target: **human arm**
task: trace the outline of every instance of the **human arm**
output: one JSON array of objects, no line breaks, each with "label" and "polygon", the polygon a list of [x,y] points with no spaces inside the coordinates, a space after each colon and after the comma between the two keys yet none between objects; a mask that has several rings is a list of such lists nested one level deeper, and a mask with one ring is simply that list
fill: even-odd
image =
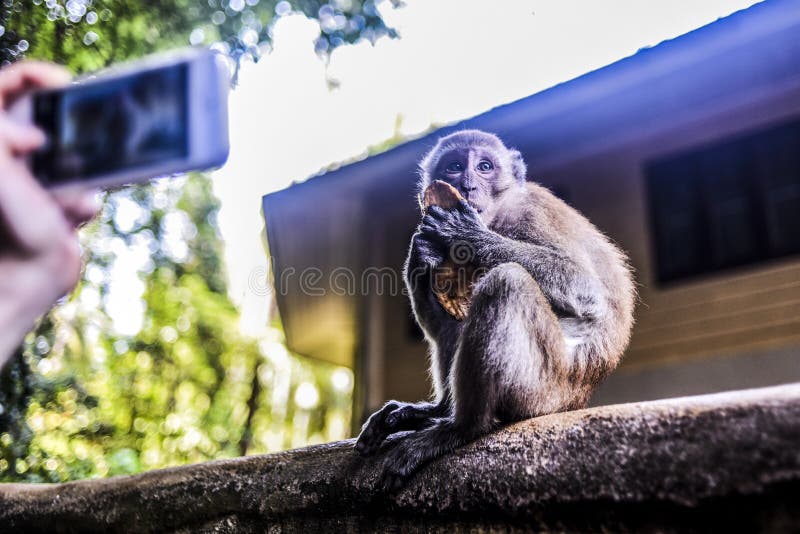
[{"label": "human arm", "polygon": [[34,62],[20,62],[0,71],[0,367],[8,359],[25,334],[32,328],[37,318],[49,309],[56,300],[74,287],[80,277],[81,261],[76,228],[94,215],[96,209],[93,192],[75,191],[54,195],[42,188],[24,163],[24,157],[40,146],[45,140],[42,132],[32,126],[16,123],[7,115],[10,102],[31,88],[60,86],[68,82],[69,76],[65,70],[50,64]]}]

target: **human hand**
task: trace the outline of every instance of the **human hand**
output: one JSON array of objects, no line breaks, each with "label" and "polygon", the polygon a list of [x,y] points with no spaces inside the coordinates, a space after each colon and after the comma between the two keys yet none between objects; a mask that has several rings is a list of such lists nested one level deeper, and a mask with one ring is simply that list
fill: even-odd
[{"label": "human hand", "polygon": [[48,310],[57,299],[74,287],[80,277],[81,261],[76,228],[93,217],[97,209],[94,192],[74,191],[52,194],[41,187],[24,162],[24,158],[45,141],[44,134],[34,126],[15,123],[8,115],[9,103],[30,89],[61,86],[69,82],[70,76],[66,70],[51,64],[35,62],[20,62],[0,71],[0,366],[4,363],[24,335],[33,325],[37,317]]}]

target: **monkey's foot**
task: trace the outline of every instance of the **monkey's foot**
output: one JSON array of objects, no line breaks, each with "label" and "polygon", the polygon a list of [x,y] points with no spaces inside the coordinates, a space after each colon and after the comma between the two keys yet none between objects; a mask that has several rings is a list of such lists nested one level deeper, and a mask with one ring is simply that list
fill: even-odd
[{"label": "monkey's foot", "polygon": [[390,401],[370,417],[363,427],[355,445],[356,451],[365,456],[373,455],[379,450],[382,443],[392,434],[405,430],[415,430],[425,426],[430,422],[432,417],[438,415],[443,411],[441,406],[430,403],[407,404],[394,401]]},{"label": "monkey's foot", "polygon": [[404,438],[400,439],[387,453],[383,461],[383,468],[380,481],[381,488],[387,492],[394,492],[400,489],[411,476],[419,469],[426,459],[415,451],[413,434]]},{"label": "monkey's foot", "polygon": [[380,410],[372,414],[364,425],[355,445],[356,451],[365,456],[374,455],[379,449],[384,440],[393,432],[387,422],[389,415],[400,407],[399,403],[391,401],[383,406]]},{"label": "monkey's foot", "polygon": [[381,484],[385,491],[394,491],[398,489],[425,464],[450,452],[456,448],[470,441],[478,435],[474,430],[465,430],[456,426],[451,417],[432,419],[425,427],[418,431],[392,439],[391,446],[383,459],[383,468],[381,478]]}]

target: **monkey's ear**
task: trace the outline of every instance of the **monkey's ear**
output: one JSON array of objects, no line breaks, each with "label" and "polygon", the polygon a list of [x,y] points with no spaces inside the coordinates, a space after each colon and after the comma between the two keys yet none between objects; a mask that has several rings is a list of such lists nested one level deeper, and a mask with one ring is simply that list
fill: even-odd
[{"label": "monkey's ear", "polygon": [[527,167],[520,152],[510,148],[509,153],[512,165],[512,171],[514,176],[517,180],[521,182],[525,182],[527,178]]}]

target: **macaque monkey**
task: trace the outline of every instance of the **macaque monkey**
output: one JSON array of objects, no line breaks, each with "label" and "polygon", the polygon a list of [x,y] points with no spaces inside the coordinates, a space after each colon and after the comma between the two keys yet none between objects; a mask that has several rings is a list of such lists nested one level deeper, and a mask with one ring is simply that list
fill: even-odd
[{"label": "macaque monkey", "polygon": [[[626,256],[586,218],[539,185],[526,181],[526,166],[519,152],[506,147],[495,135],[469,129],[441,138],[420,163],[420,191],[426,191],[436,180],[451,185],[461,198],[452,203],[430,202],[411,241],[404,274],[414,314],[430,347],[430,363],[436,399],[414,404],[391,401],[367,420],[354,448],[363,455],[377,454],[387,437],[401,431],[414,431],[390,439],[383,462],[383,486],[395,490],[424,464],[503,425],[532,417],[585,407],[594,387],[616,367],[629,341],[636,293]],[[469,303],[462,318],[449,313],[433,285],[437,272],[454,262],[469,265]],[[462,258],[466,247],[470,258]]]}]

